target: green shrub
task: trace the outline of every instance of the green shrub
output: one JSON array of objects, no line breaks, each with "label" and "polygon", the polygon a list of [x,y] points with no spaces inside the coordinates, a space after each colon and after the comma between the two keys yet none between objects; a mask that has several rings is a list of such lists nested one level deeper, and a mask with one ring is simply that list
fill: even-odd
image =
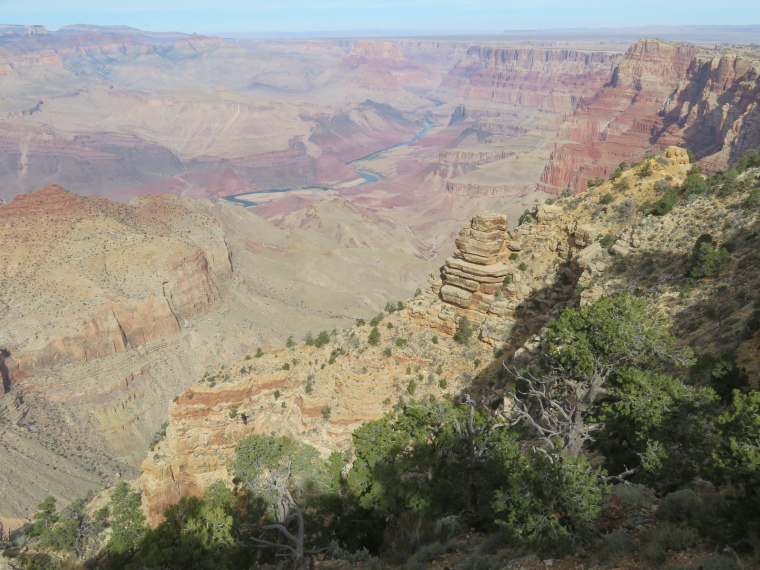
[{"label": "green shrub", "polygon": [[375,327],[377,327],[379,324],[384,318],[384,314],[381,312],[370,321],[370,326]]},{"label": "green shrub", "polygon": [[230,419],[233,419],[237,417],[238,413],[238,408],[237,406],[233,406],[230,410],[229,415]]},{"label": "green shrub", "polygon": [[407,339],[398,337],[400,338],[396,338],[395,343],[396,346],[398,347],[402,347],[406,345],[407,345]]},{"label": "green shrub", "polygon": [[636,541],[627,533],[620,530],[614,530],[609,534],[604,537],[603,545],[598,552],[598,556],[601,562],[606,563],[615,563],[626,555],[633,553],[636,549]]},{"label": "green shrub", "polygon": [[378,326],[374,326],[368,336],[368,343],[371,345],[375,346],[379,344],[380,338],[380,333],[377,327]]},{"label": "green shrub", "polygon": [[289,336],[286,341],[286,346],[287,348],[291,348],[295,346],[295,341],[294,341],[292,336]]},{"label": "green shrub", "polygon": [[596,177],[596,178],[588,180],[587,183],[587,188],[590,189],[599,186],[605,182],[605,180],[599,177]]},{"label": "green shrub", "polygon": [[420,296],[422,294],[422,290],[419,288],[417,288],[414,293],[414,296],[415,298]]},{"label": "green shrub", "polygon": [[610,204],[615,201],[615,197],[614,195],[610,193],[606,193],[605,195],[600,198],[600,203],[604,205],[606,205]]},{"label": "green shrub", "polygon": [[730,255],[726,248],[722,248],[718,249],[714,238],[709,234],[702,234],[697,240],[693,249],[692,255],[688,271],[688,275],[694,279],[698,279],[715,276],[718,272],[720,263],[728,259]]},{"label": "green shrub", "polygon": [[740,390],[748,387],[749,379],[745,369],[738,366],[735,359],[735,355],[728,353],[724,353],[718,359],[714,361],[711,372],[711,379],[713,384],[713,388],[725,402],[730,402],[734,390]]},{"label": "green shrub", "polygon": [[519,256],[518,253],[513,252],[513,253],[510,254],[508,259],[511,260],[517,260]]},{"label": "green shrub", "polygon": [[648,177],[652,174],[652,169],[651,162],[646,162],[639,170],[637,174],[638,178],[642,179]]},{"label": "green shrub", "polygon": [[739,173],[737,169],[731,169],[716,176],[716,184],[720,186],[717,194],[724,197],[733,194],[738,188],[738,175]]},{"label": "green shrub", "polygon": [[364,319],[359,318],[357,319],[356,320],[356,326],[364,326],[366,323]]},{"label": "green shrub", "polygon": [[259,347],[256,352],[255,355],[256,358],[261,358],[264,354],[263,350]]},{"label": "green shrub", "polygon": [[659,200],[653,205],[649,213],[658,216],[663,216],[671,212],[678,201],[679,197],[677,191],[672,190],[668,192]]},{"label": "green shrub", "polygon": [[383,355],[387,357],[390,357],[392,354],[392,349],[389,347],[388,347],[383,350]]},{"label": "green shrub", "polygon": [[306,336],[304,341],[307,346],[314,346],[315,342],[311,332],[308,332]]},{"label": "green shrub", "polygon": [[322,409],[321,412],[323,419],[327,420],[330,418],[331,414],[331,408],[329,405],[325,404]]},{"label": "green shrub", "polygon": [[748,209],[753,209],[757,208],[760,204],[760,188],[756,188],[750,192],[744,203],[744,207]]},{"label": "green shrub", "polygon": [[520,271],[524,271],[527,269],[527,265],[525,262],[521,262],[518,266],[518,268]]},{"label": "green shrub", "polygon": [[467,344],[472,336],[474,332],[474,330],[466,317],[462,317],[459,322],[457,326],[457,330],[453,336],[453,340],[461,344]]},{"label": "green shrub", "polygon": [[407,387],[407,391],[410,395],[414,395],[414,394],[416,390],[416,383],[414,379],[411,379]]},{"label": "green shrub", "polygon": [[518,220],[518,226],[522,225],[525,223],[531,223],[533,222],[533,218],[528,209],[526,209],[521,215]]},{"label": "green shrub", "polygon": [[434,335],[431,340],[432,343],[434,344],[438,344],[439,342],[438,336],[436,335]]},{"label": "green shrub", "polygon": [[612,246],[617,239],[614,234],[608,234],[602,235],[597,236],[597,240],[601,244],[603,248],[608,248]]},{"label": "green shrub", "polygon": [[668,181],[664,180],[660,180],[656,182],[654,186],[656,190],[664,194],[668,192],[674,188],[672,186]]},{"label": "green shrub", "polygon": [[290,370],[290,364],[288,363],[284,363],[282,366],[282,370]]},{"label": "green shrub", "polygon": [[503,280],[502,285],[505,287],[511,284],[512,280],[512,277],[510,276],[506,276]]},{"label": "green shrub", "polygon": [[676,523],[690,522],[696,520],[705,510],[704,504],[701,495],[690,489],[684,489],[666,495],[660,502],[657,511],[657,518],[661,520]]},{"label": "green shrub", "polygon": [[313,393],[313,384],[311,380],[308,380],[305,385],[304,389],[305,393],[309,395]]},{"label": "green shrub", "polygon": [[330,342],[330,337],[327,331],[322,330],[312,344],[317,347],[322,347]]}]

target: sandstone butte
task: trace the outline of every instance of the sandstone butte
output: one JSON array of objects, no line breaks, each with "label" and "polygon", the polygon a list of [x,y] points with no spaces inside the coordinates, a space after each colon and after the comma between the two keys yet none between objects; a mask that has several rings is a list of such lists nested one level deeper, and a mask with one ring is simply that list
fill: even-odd
[{"label": "sandstone butte", "polygon": [[[690,167],[686,150],[672,147],[621,175],[631,188],[615,195],[612,202],[600,198],[615,189],[610,181],[582,195],[535,205],[527,222],[509,231],[506,215],[488,211],[472,217],[456,238],[456,250],[423,292],[380,323],[381,341],[377,347],[366,343],[371,326],[365,325],[334,333],[329,344],[321,348],[299,345],[224,367],[180,396],[170,407],[166,439],[143,461],[141,483],[151,524],[159,523],[163,509],[184,494],[201,494],[206,486],[218,479],[230,480],[226,470],[238,440],[251,433],[271,433],[298,438],[325,452],[350,448],[350,433],[362,423],[379,417],[401,398],[467,393],[502,399],[497,380],[503,363],[516,366],[529,361],[541,350],[541,328],[570,303],[586,304],[619,288],[658,286],[654,303],[682,329],[684,342],[704,350],[724,350],[706,311],[693,311],[696,302],[723,302],[718,291],[706,282],[682,304],[671,301],[678,292],[673,276],[683,274],[695,239],[704,231],[721,232],[715,239],[725,240],[744,235],[759,222],[757,212],[748,216],[736,209],[743,196],[721,200],[713,196],[702,197],[660,219],[642,215],[638,206],[661,195],[654,185],[667,181],[678,185]],[[757,271],[738,260],[725,273],[732,289],[750,297],[760,284]],[[741,361],[755,377],[760,373],[760,333],[735,344]],[[725,312],[737,339],[751,308],[751,302],[737,302]],[[464,316],[472,323],[479,342],[463,348],[450,338]],[[755,255],[752,245],[741,238],[740,255]],[[651,168],[651,175],[642,174],[644,166]],[[610,235],[604,246],[598,239]]]}]

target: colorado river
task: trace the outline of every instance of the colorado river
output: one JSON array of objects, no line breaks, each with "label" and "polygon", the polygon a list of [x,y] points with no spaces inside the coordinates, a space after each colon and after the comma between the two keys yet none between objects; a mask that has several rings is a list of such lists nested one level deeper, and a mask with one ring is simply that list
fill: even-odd
[{"label": "colorado river", "polygon": [[[333,189],[333,186],[311,185],[293,188],[273,189],[262,190],[223,197],[224,199],[247,207],[258,205],[258,202],[251,201],[251,196],[257,194],[283,193],[295,191],[323,191]],[[400,147],[409,145],[426,136],[429,133],[430,125],[427,114],[423,119],[423,129],[416,134],[412,139],[378,150],[359,158],[344,163],[349,166],[361,161],[370,160],[379,156],[385,152]],[[380,176],[372,172],[355,169],[364,181],[355,186],[359,186],[371,182],[375,182],[379,180]]]}]

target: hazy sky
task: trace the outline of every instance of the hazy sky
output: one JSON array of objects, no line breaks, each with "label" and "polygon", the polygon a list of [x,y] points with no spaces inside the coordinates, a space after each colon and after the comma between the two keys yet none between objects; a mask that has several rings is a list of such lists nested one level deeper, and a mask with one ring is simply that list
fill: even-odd
[{"label": "hazy sky", "polygon": [[41,24],[52,30],[68,24],[128,25],[151,31],[173,31],[207,33],[273,31],[307,31],[374,29],[456,30],[494,32],[508,29],[587,28],[657,25],[760,24],[760,0],[635,0],[303,0],[130,0],[115,2],[104,0],[0,0],[0,24]]}]

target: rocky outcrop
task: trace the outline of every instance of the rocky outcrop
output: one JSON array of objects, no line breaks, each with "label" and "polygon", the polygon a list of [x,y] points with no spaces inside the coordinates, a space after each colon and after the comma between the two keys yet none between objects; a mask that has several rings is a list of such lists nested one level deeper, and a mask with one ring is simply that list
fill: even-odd
[{"label": "rocky outcrop", "polygon": [[[682,149],[669,149],[660,156],[621,174],[630,187],[612,202],[600,200],[612,190],[610,181],[580,197],[566,197],[535,205],[519,227],[508,231],[506,215],[487,211],[472,218],[456,237],[457,254],[446,261],[439,277],[431,277],[428,290],[407,302],[407,311],[396,311],[381,323],[379,346],[364,346],[371,327],[364,325],[331,334],[329,343],[321,348],[301,345],[241,361],[221,369],[187,391],[171,405],[166,438],[143,463],[142,489],[152,525],[161,521],[161,511],[185,493],[200,494],[213,480],[231,478],[227,468],[239,440],[251,433],[286,435],[315,446],[323,453],[350,448],[350,431],[363,422],[380,416],[398,398],[461,393],[486,395],[492,400],[505,394],[495,378],[504,365],[521,366],[541,353],[543,327],[569,305],[590,303],[604,295],[639,284],[647,288],[663,312],[670,312],[689,343],[702,349],[718,349],[726,340],[709,315],[674,301],[682,282],[672,277],[684,274],[695,239],[712,228],[721,228],[720,240],[736,239],[742,254],[723,272],[741,294],[731,308],[730,327],[737,346],[746,336],[739,334],[751,313],[758,282],[757,271],[740,258],[752,254],[752,239],[746,239],[749,228],[757,226],[757,215],[739,209],[745,196],[733,195],[726,201],[703,195],[683,203],[665,217],[642,215],[635,207],[660,195],[659,181],[681,182],[690,168]],[[448,337],[466,315],[484,343],[459,344]],[[756,349],[760,332],[741,345],[741,362],[757,370]],[[610,252],[610,241],[628,249],[627,256]],[[697,303],[714,285],[701,283]],[[483,367],[481,357],[490,359],[494,351],[500,355]],[[652,173],[644,178],[639,177],[644,166]],[[722,288],[715,288],[712,297],[724,295]]]},{"label": "rocky outcrop", "polygon": [[[507,218],[504,214],[486,213],[473,217],[461,231],[456,241],[457,249],[454,257],[447,259],[439,277],[431,275],[428,289],[419,297],[410,301],[407,309],[418,324],[453,335],[464,316],[476,328],[481,341],[508,350],[518,350],[529,338],[527,331],[537,331],[550,316],[573,297],[573,287],[582,289],[579,300],[582,304],[590,302],[604,293],[593,281],[610,265],[610,255],[626,255],[642,244],[634,229],[626,228],[624,217],[609,216],[605,227],[594,221],[600,212],[568,212],[566,208],[546,203],[533,205],[528,221],[507,232]],[[657,159],[648,161],[653,174],[643,186],[637,181],[638,192],[646,192],[649,199],[657,194],[653,183],[666,177],[676,180],[683,178],[689,167],[685,149],[669,148]],[[606,233],[618,237],[610,251],[597,238]],[[629,170],[621,176],[632,187],[637,174]],[[609,183],[595,190],[595,195],[611,191]]]}]

